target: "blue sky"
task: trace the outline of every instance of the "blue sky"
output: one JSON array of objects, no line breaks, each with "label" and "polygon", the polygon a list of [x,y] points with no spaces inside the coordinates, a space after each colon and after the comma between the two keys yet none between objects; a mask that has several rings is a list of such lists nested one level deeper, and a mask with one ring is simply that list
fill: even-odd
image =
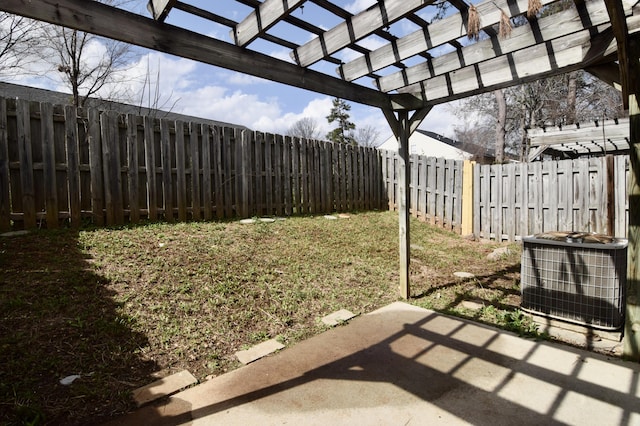
[{"label": "blue sky", "polygon": [[[117,91],[125,89],[129,97],[146,106],[147,100],[139,101],[143,88],[144,76],[148,74],[154,85],[159,84],[160,102],[175,112],[243,125],[255,130],[277,133],[283,133],[296,121],[304,117],[313,117],[320,127],[323,135],[331,128],[326,119],[331,107],[331,98],[326,96],[184,59],[156,52],[141,50],[138,58],[121,71]],[[215,37],[230,42],[229,29],[174,9],[167,18],[167,22]],[[380,137],[379,142],[383,142],[391,133],[384,117],[377,108],[351,103],[351,119],[357,127],[372,126],[379,130]],[[448,104],[434,107],[420,127],[449,137],[453,137],[453,128],[458,122]],[[45,76],[21,76],[2,79],[54,90],[68,91],[60,82],[55,72],[44,72]],[[226,0],[216,0],[215,12],[238,22],[245,17],[249,9],[235,2]],[[298,10],[293,13],[314,14],[314,23],[324,29],[336,24],[330,16],[317,14],[310,3],[302,12]],[[266,44],[251,47],[285,60],[289,60],[289,52],[284,47]],[[342,6],[354,14],[372,4],[372,0],[342,1]],[[308,34],[297,34],[290,28],[284,26],[273,30],[284,32],[297,43],[304,43]],[[371,49],[382,43],[374,37],[369,37],[361,43]],[[398,24],[390,29],[396,35],[401,35],[413,30]],[[105,47],[96,41],[89,50],[91,54],[98,56]],[[314,66],[327,72],[333,72],[334,65],[321,62]],[[188,3],[206,9],[210,1],[199,0]],[[344,61],[349,60],[350,52],[340,52]],[[107,97],[109,91],[115,89],[107,87],[102,95]],[[135,4],[140,9],[145,1]],[[40,72],[46,68],[42,64]]]}]

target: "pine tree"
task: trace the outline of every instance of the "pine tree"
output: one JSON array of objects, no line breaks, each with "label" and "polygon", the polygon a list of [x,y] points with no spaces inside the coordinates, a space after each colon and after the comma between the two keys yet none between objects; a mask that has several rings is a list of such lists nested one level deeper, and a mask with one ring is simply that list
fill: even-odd
[{"label": "pine tree", "polygon": [[329,123],[338,122],[338,127],[329,132],[326,137],[332,142],[345,144],[358,145],[352,133],[356,126],[349,119],[350,117],[348,113],[351,107],[344,101],[338,98],[333,98],[333,105],[329,115],[326,117]]}]

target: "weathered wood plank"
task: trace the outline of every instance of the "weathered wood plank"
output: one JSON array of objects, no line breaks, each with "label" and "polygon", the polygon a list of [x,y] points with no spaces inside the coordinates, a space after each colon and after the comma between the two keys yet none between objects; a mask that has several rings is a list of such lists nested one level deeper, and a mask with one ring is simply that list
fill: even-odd
[{"label": "weathered wood plank", "polygon": [[301,173],[302,195],[302,214],[311,213],[310,196],[310,191],[309,164],[309,157],[308,148],[309,140],[303,139],[301,142],[300,150],[301,162]]},{"label": "weathered wood plank", "polygon": [[[348,81],[352,81],[358,78],[391,65],[400,60],[406,59],[454,40],[467,35],[467,22],[461,14],[455,13],[444,19],[432,22],[427,28],[422,28],[378,48],[369,53],[354,59],[338,67],[338,74],[343,76]],[[488,0],[475,5],[481,20],[481,27],[485,28],[500,23],[502,9],[513,16],[527,11],[528,4],[527,0],[521,0],[510,2],[503,0],[494,1]],[[556,0],[542,0],[542,6]]]},{"label": "weathered wood plank", "polygon": [[614,156],[615,180],[614,184],[615,186],[615,216],[616,218],[614,231],[613,235],[620,238],[627,238],[628,220],[626,206],[628,198],[627,195],[628,181],[627,176],[628,157],[618,156]]},{"label": "weathered wood plank", "polygon": [[255,135],[254,154],[255,158],[254,170],[255,178],[255,207],[258,217],[267,214],[265,208],[265,195],[263,189],[265,185],[264,160],[264,141],[265,137],[263,132],[256,132]]},{"label": "weathered wood plank", "polygon": [[419,199],[418,195],[419,191],[419,157],[414,154],[410,156],[410,166],[411,174],[410,193],[410,197],[409,204],[410,212],[416,219],[419,215]]},{"label": "weathered wood plank", "polygon": [[231,39],[234,40],[236,45],[243,47],[249,44],[289,14],[306,0],[265,0],[254,10],[231,30],[230,35]]},{"label": "weathered wood plank", "polygon": [[170,11],[177,2],[177,0],[149,0],[147,5],[148,11],[152,14],[153,18],[161,22],[165,20],[168,15]]},{"label": "weathered wood plank", "polygon": [[274,170],[272,154],[274,139],[274,134],[266,133],[265,138],[264,152],[265,160],[265,185],[266,207],[266,214],[270,215],[274,214],[273,201],[274,192],[273,185],[273,178]]},{"label": "weathered wood plank", "polygon": [[76,108],[72,106],[66,106],[64,110],[65,124],[65,138],[67,171],[67,179],[69,198],[69,204],[70,220],[71,226],[75,228],[81,226],[81,198],[80,175],[80,167],[78,129],[78,121]]},{"label": "weathered wood plank", "polygon": [[199,133],[201,126],[194,122],[190,122],[189,125],[190,151],[191,203],[192,219],[196,221],[202,219],[201,190],[200,181],[201,183],[200,158],[201,149],[200,146],[200,137]]},{"label": "weathered wood plank", "polygon": [[32,144],[31,131],[31,119],[29,102],[18,99],[16,108],[17,120],[18,144],[20,168],[20,180],[22,192],[23,223],[25,229],[36,228],[36,222],[35,192],[33,170]]},{"label": "weathered wood plank", "polygon": [[123,204],[122,183],[118,134],[118,115],[106,112],[101,114],[100,119],[102,146],[102,153],[104,180],[105,196],[106,218],[108,225],[120,225],[124,223],[124,211]]},{"label": "weathered wood plank", "polygon": [[129,219],[131,223],[137,223],[140,219],[139,184],[139,172],[138,143],[137,121],[135,115],[129,114],[126,116],[127,136],[127,165],[128,169],[127,174],[128,181],[129,207],[130,214]]},{"label": "weathered wood plank", "polygon": [[347,188],[347,210],[352,211],[356,210],[355,204],[356,192],[354,188],[354,175],[352,155],[353,149],[349,146],[344,146],[345,164],[346,175],[345,178],[345,184]]},{"label": "weathered wood plank", "polygon": [[515,165],[510,164],[503,166],[503,171],[506,176],[502,179],[505,183],[503,191],[503,196],[504,200],[502,213],[505,232],[508,241],[515,241],[516,229],[516,201],[515,197],[516,179],[516,170]]},{"label": "weathered wood plank", "polygon": [[[206,124],[201,124],[202,142],[202,192],[203,216],[205,220],[211,220],[213,217],[212,204],[215,191],[215,203],[216,217],[220,219],[224,216],[223,199],[223,187],[221,181],[223,169],[220,157],[220,133],[217,128],[211,127]],[[212,184],[212,171],[215,177]]]},{"label": "weathered wood plank", "polygon": [[156,174],[155,135],[153,123],[153,119],[149,116],[143,117],[144,129],[145,166],[146,171],[147,201],[148,218],[153,221],[157,220],[158,216],[157,212],[158,208],[158,195],[156,181]]},{"label": "weathered wood plank", "polygon": [[5,232],[11,230],[11,211],[10,188],[9,153],[8,145],[7,114],[7,104],[5,98],[0,97],[0,232]]},{"label": "weathered wood plank", "polygon": [[[511,86],[515,83],[525,83],[549,76],[584,68],[603,60],[606,56],[615,53],[615,41],[611,42],[607,32],[609,25],[602,25],[556,39],[544,44],[537,45],[469,66],[410,85],[397,90],[402,93],[411,93],[413,98],[412,102],[434,105]],[[628,21],[635,27],[640,27],[640,18]],[[550,51],[555,53],[549,57]]]},{"label": "weathered wood plank", "polygon": [[175,144],[176,166],[176,193],[178,212],[178,220],[184,223],[187,219],[187,197],[186,174],[186,169],[184,129],[184,123],[181,121],[176,121],[174,125],[175,127]]},{"label": "weathered wood plank", "polygon": [[410,120],[406,111],[398,112],[399,132],[398,139],[399,143],[398,154],[398,194],[397,198],[398,202],[399,226],[399,262],[400,266],[399,271],[399,284],[400,296],[405,299],[409,298],[411,294],[410,285],[410,236],[409,187],[411,177],[409,167],[410,162],[409,153]]},{"label": "weathered wood plank", "polygon": [[88,109],[88,129],[91,181],[91,192],[93,219],[96,225],[100,226],[104,225],[104,185],[101,132],[100,123],[100,116],[98,111],[94,109]]},{"label": "weathered wood plank", "polygon": [[292,190],[291,165],[292,149],[291,136],[284,136],[283,141],[283,173],[284,189],[283,187],[284,195],[284,214],[288,216],[292,215],[292,203],[293,197]]},{"label": "weathered wood plank", "polygon": [[275,215],[284,215],[283,173],[283,135],[275,135],[274,142],[273,158],[274,162],[274,178],[275,176],[274,190],[275,200],[274,198]]},{"label": "weathered wood plank", "polygon": [[311,159],[312,161],[311,174],[313,195],[312,202],[312,213],[322,213],[322,208],[321,185],[320,152],[320,141],[313,141],[311,145],[312,149],[312,155]]},{"label": "weathered wood plank", "polygon": [[[509,37],[501,38],[488,38],[466,46],[461,49],[437,57],[430,61],[408,67],[397,72],[379,78],[379,87],[386,92],[435,77],[464,67],[468,67],[506,54],[510,54],[524,49],[581,31],[584,27],[583,19],[590,19],[590,24],[594,26],[608,22],[608,18],[604,4],[600,1],[585,1],[580,9],[572,8],[538,19],[535,27],[524,25],[514,28]],[[494,8],[489,19],[500,19],[501,13],[499,9]],[[628,10],[631,11],[631,3],[627,2]],[[505,6],[505,10],[510,10],[510,6]],[[484,25],[485,16],[481,16]]]},{"label": "weathered wood plank", "polygon": [[162,181],[163,191],[162,191],[164,211],[164,217],[167,222],[173,222],[174,220],[173,186],[172,169],[172,159],[171,138],[168,120],[162,119],[160,122],[161,159],[162,171]]},{"label": "weathered wood plank", "polygon": [[292,139],[292,173],[293,207],[294,210],[293,213],[300,214],[302,209],[301,188],[300,171],[300,140],[297,136]]},{"label": "weathered wood plank", "polygon": [[341,23],[291,52],[291,57],[301,66],[306,67],[331,54],[371,34],[376,30],[392,23],[406,15],[430,3],[424,0],[379,0],[377,4],[364,10],[347,21]]},{"label": "weathered wood plank", "polygon": [[436,221],[437,213],[437,185],[437,165],[436,158],[430,156],[427,161],[427,185],[428,207],[428,212],[429,221],[431,225],[435,225]]},{"label": "weathered wood plank", "polygon": [[250,202],[253,190],[251,169],[253,170],[251,158],[251,144],[254,134],[244,129],[241,134],[241,149],[242,153],[241,157],[242,165],[242,191],[241,206],[242,217],[249,217],[252,215],[251,210],[251,204]]},{"label": "weathered wood plank", "polygon": [[320,183],[322,187],[321,191],[322,203],[322,211],[325,213],[330,213],[333,211],[332,206],[332,193],[331,189],[332,185],[332,175],[330,169],[330,151],[333,143],[323,142],[320,146],[321,150],[320,155],[320,177],[321,175]]},{"label": "weathered wood plank", "polygon": [[220,182],[221,182],[221,188],[224,192],[224,207],[225,217],[229,218],[233,217],[234,212],[233,211],[234,204],[233,193],[233,187],[235,176],[233,176],[231,164],[234,159],[232,145],[233,129],[225,127],[221,129],[222,133],[221,159],[224,172]]}]

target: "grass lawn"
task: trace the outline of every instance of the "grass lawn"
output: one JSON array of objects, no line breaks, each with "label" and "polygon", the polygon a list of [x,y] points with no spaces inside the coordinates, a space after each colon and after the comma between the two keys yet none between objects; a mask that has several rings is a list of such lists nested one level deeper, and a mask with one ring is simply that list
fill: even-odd
[{"label": "grass lawn", "polygon": [[[36,231],[24,236],[0,237],[0,422],[35,422],[62,424],[87,424],[132,409],[131,391],[156,379],[153,373],[168,374],[186,368],[202,381],[240,366],[233,353],[273,337],[289,345],[325,330],[319,318],[342,308],[362,315],[398,299],[398,225],[396,212],[369,212],[334,221],[319,217],[302,217],[267,223],[243,224],[232,222],[169,224],[156,223],[113,229],[97,229]],[[525,331],[529,327],[518,314],[520,245],[511,245],[511,253],[494,262],[486,257],[500,244],[468,241],[452,233],[415,221],[411,229],[412,304]],[[476,278],[463,280],[452,276],[455,271],[472,272]],[[70,385],[59,384],[62,377],[81,375]],[[471,309],[460,302],[467,300],[483,305],[482,309]]]}]

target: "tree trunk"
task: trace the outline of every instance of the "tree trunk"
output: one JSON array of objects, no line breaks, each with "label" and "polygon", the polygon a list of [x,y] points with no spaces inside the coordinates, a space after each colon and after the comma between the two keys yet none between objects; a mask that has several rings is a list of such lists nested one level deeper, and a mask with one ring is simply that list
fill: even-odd
[{"label": "tree trunk", "polygon": [[576,108],[577,86],[577,71],[574,71],[568,74],[567,104],[566,119],[566,124],[575,124],[576,120]]},{"label": "tree trunk", "polygon": [[497,113],[496,134],[495,153],[496,163],[504,163],[504,152],[506,132],[506,101],[503,89],[498,89],[493,92],[497,103]]}]

